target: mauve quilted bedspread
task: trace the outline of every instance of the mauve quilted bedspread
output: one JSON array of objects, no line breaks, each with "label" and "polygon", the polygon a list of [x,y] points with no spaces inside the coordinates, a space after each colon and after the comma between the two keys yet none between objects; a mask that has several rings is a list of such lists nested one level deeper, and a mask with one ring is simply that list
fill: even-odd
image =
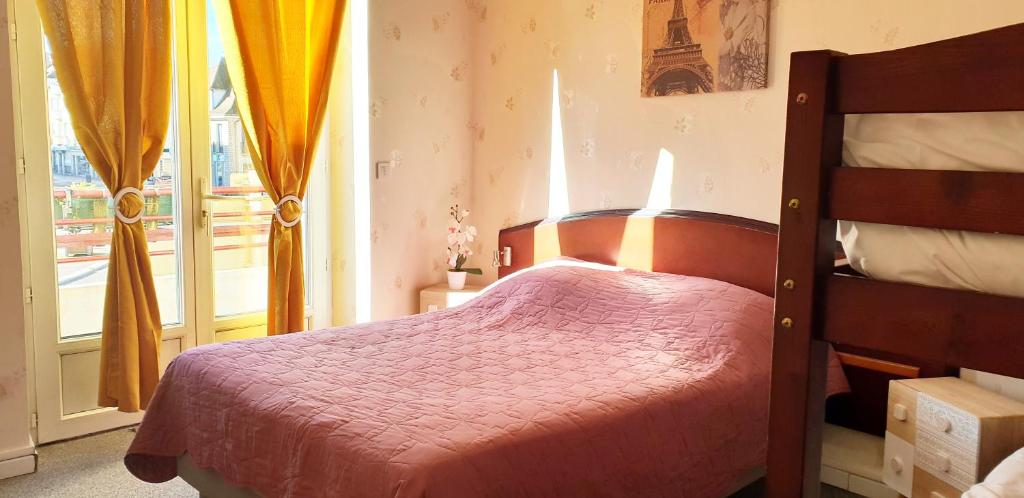
[{"label": "mauve quilted bedspread", "polygon": [[747,289],[704,278],[562,266],[535,269],[500,283],[480,297],[461,307],[387,322],[200,347],[183,353],[169,365],[124,463],[140,479],[158,483],[176,476],[175,457],[187,452],[200,467],[214,469],[228,481],[268,496],[315,497],[710,497],[722,495],[739,475],[765,461],[773,299]]}]

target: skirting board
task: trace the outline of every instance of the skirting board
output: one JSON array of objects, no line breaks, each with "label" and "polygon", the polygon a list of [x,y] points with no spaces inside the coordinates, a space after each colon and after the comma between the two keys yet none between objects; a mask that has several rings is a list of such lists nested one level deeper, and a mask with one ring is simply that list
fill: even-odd
[{"label": "skirting board", "polygon": [[36,472],[37,455],[33,452],[32,454],[6,460],[0,462],[0,480],[21,475],[32,473]]}]

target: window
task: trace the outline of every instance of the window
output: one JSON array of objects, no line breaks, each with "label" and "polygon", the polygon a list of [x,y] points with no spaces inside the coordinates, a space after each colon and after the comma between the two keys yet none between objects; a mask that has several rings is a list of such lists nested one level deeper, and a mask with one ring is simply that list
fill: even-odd
[{"label": "window", "polygon": [[[102,312],[103,307],[114,216],[111,194],[89,162],[76,139],[67,107],[52,64],[50,46],[44,42],[44,59],[53,211],[52,224],[54,233],[59,309],[59,334],[62,339],[98,335],[102,328]],[[163,154],[152,176],[144,181],[145,212],[142,221],[145,226],[161,315],[164,325],[180,324],[182,320],[182,283],[180,258],[178,173],[180,165],[174,122],[167,137]]]}]

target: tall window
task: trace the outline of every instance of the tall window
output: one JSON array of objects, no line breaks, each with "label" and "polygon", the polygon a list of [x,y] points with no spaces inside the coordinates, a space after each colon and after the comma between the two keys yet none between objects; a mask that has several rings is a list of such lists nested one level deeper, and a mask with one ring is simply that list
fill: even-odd
[{"label": "tall window", "polygon": [[[99,334],[102,327],[102,313],[114,217],[111,194],[93,169],[76,139],[68,110],[53,67],[50,46],[45,42],[44,49],[50,157],[52,176],[53,217],[61,339]],[[165,325],[177,324],[182,322],[180,246],[178,230],[178,184],[177,123],[173,122],[167,136],[163,153],[153,175],[144,180],[143,190],[145,203],[143,220],[150,252],[161,317]]]}]

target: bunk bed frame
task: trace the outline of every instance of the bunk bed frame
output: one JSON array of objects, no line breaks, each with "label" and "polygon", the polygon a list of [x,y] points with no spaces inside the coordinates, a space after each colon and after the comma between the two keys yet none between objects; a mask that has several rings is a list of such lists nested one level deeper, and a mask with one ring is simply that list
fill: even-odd
[{"label": "bunk bed frame", "polygon": [[1024,299],[879,281],[835,273],[833,259],[837,220],[1024,235],[1024,174],[985,172],[853,168],[841,167],[844,120],[846,114],[1024,111],[1024,23],[958,38],[898,50],[850,56],[830,51],[796,52],[791,58],[777,282],[766,496],[773,498],[814,497],[820,492],[820,460],[827,344],[855,348],[1024,378]]}]

